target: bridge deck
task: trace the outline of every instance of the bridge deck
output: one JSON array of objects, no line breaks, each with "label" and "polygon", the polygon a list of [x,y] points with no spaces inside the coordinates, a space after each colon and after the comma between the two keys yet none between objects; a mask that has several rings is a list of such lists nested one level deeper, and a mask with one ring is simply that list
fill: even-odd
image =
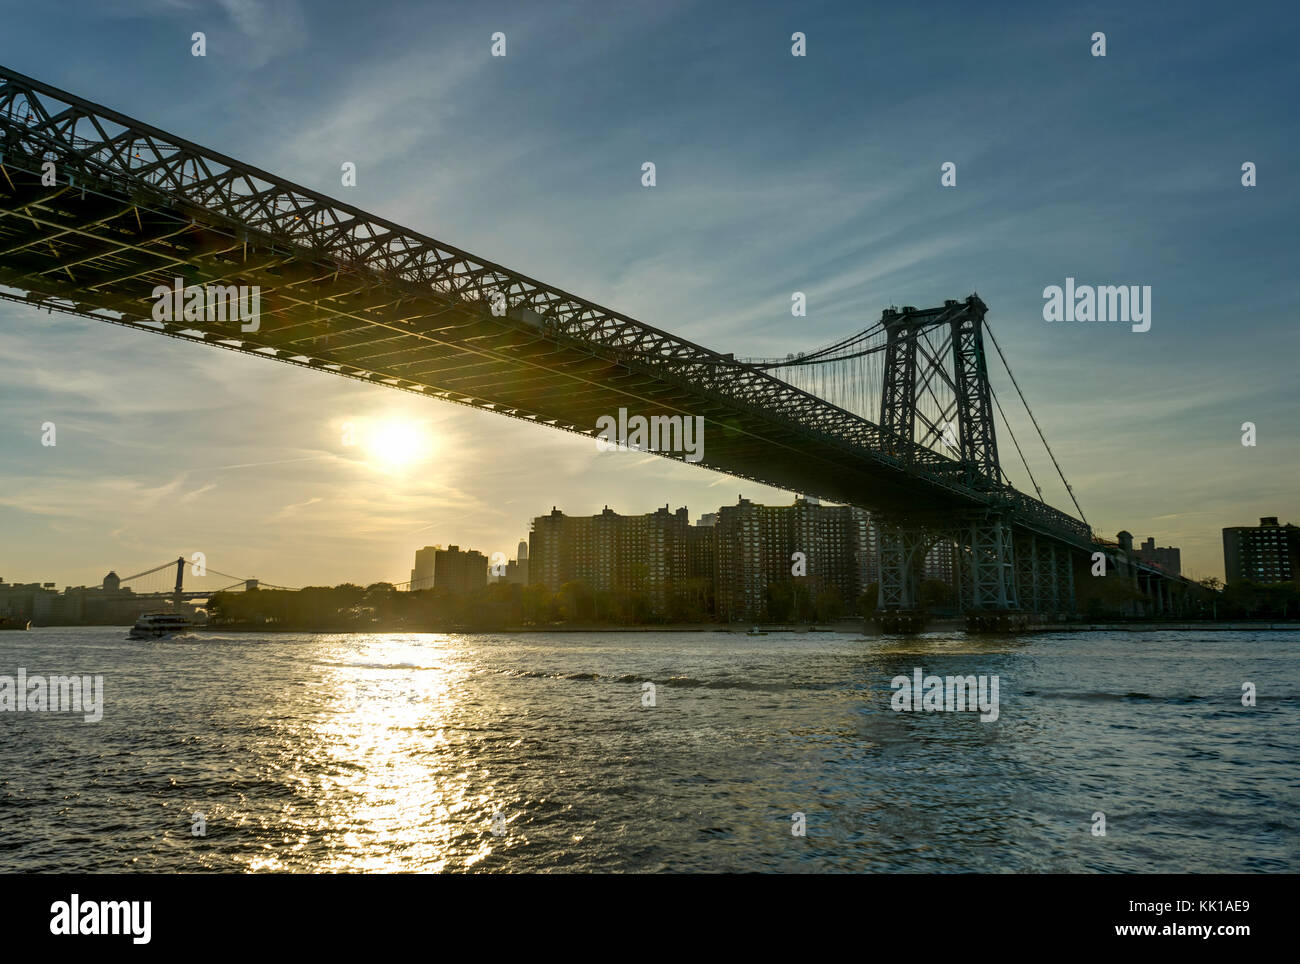
[{"label": "bridge deck", "polygon": [[[962,464],[925,448],[906,451],[876,425],[756,369],[174,136],[0,67],[0,281],[28,301],[144,330],[331,372],[592,436],[599,418],[626,408],[631,414],[701,416],[705,421],[702,466],[771,485],[895,514],[1012,505],[1019,523],[1082,545],[1090,536],[1084,523],[1015,491],[983,491],[962,483]],[[238,320],[154,321],[154,291],[181,278],[184,285],[258,285],[261,305],[257,331],[243,331]],[[45,160],[55,161],[56,184],[41,183]],[[498,293],[509,306],[500,318],[489,309]]]}]

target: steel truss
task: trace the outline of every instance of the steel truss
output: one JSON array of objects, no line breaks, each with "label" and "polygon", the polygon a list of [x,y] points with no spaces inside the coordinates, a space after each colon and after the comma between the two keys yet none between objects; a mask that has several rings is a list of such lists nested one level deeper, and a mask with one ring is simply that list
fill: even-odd
[{"label": "steel truss", "polygon": [[[922,456],[930,442],[954,435],[964,484],[977,489],[1000,488],[1001,482],[986,359],[984,353],[982,327],[987,307],[975,294],[962,301],[948,300],[942,308],[919,310],[914,308],[888,309],[881,316],[887,336],[880,422],[889,451],[907,462]],[[942,410],[937,420],[926,415],[917,404],[927,390]],[[950,403],[942,404],[931,386],[937,381],[944,383],[954,396]],[[925,335],[943,331],[945,337],[936,350]],[[918,355],[926,364],[918,371]]]},{"label": "steel truss", "polygon": [[[1001,513],[999,518],[1076,545],[1091,545],[1091,532],[1082,522],[1022,493],[999,486],[981,331],[986,306],[977,297],[896,316],[882,428],[765,372],[416,232],[5,68],[0,68],[0,283],[19,289],[26,303],[391,387],[587,435],[596,432],[595,417],[628,400],[707,418],[713,436],[734,441],[730,460],[704,466],[773,485],[817,493],[879,511],[876,499]],[[262,288],[264,326],[252,334],[236,324],[152,320],[150,290],[174,276],[190,284],[255,284]],[[978,527],[955,541],[966,548],[972,604],[1014,599],[1001,572],[1011,551],[1006,532]],[[925,420],[918,440],[915,401],[937,378],[955,391],[958,459],[927,448],[945,420]],[[918,331],[946,326],[947,338],[937,353],[917,339]],[[916,595],[903,577],[889,590],[894,603]],[[58,169],[54,187],[41,183],[46,161]]]},{"label": "steel truss", "polygon": [[[444,334],[455,319],[429,324],[436,310],[468,311],[497,325],[513,350],[537,342],[573,350],[770,420],[778,421],[891,471],[903,468],[885,449],[878,426],[763,371],[361,210],[21,74],[0,67],[0,168],[38,177],[46,160],[55,162],[59,184],[35,202],[64,212],[67,202],[88,192],[123,201],[117,214],[124,223],[152,211],[159,226],[147,239],[126,239],[123,223],[98,232],[68,217],[48,218],[41,226],[51,241],[77,236],[98,249],[92,262],[42,275],[39,287],[18,276],[0,280],[28,291],[28,300],[65,310],[70,302],[90,317],[274,357],[307,358],[297,343],[291,352],[234,328],[211,325],[197,336],[182,324],[149,327],[147,273],[125,258],[149,259],[149,267],[200,282],[194,253],[177,244],[173,261],[167,261],[169,235],[202,236],[202,258],[223,266],[225,282],[254,280],[244,260],[252,249],[271,275],[304,268],[303,277],[275,293],[282,299],[297,298],[299,307],[319,307],[322,316],[348,319],[354,327],[344,332],[344,344],[368,325],[370,344],[392,343],[394,359],[406,344]],[[321,350],[309,354],[315,367],[593,435],[596,426],[492,399],[483,379],[464,378],[465,387],[427,386],[418,378],[346,363]],[[982,495],[964,483],[960,463],[933,451],[910,459],[905,472],[954,498]],[[485,372],[504,357],[495,341],[469,347]],[[116,258],[124,269],[115,276],[100,269]],[[118,319],[104,319],[95,310],[120,312]],[[491,312],[497,298],[504,299],[504,314]],[[23,202],[22,217],[34,213],[33,203]]]},{"label": "steel truss", "polygon": [[1043,614],[1071,614],[1077,609],[1074,590],[1073,557],[1071,547],[1056,540],[1043,537],[1031,532],[1022,532],[1016,534],[1015,543],[1016,571],[1019,602],[1023,610]]}]

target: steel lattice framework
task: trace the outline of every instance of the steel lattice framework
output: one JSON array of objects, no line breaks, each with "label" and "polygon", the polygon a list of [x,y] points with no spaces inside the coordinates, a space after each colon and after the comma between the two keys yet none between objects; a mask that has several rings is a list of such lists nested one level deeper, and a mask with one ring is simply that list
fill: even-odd
[{"label": "steel lattice framework", "polygon": [[[980,328],[986,307],[977,297],[895,317],[890,351],[899,352],[880,425],[789,384],[761,367],[718,353],[15,72],[0,67],[0,281],[11,300],[358,379],[590,436],[597,434],[597,419],[625,407],[641,415],[700,416],[706,421],[703,467],[869,509],[899,524],[952,512],[992,514],[1005,525],[1082,549],[1093,544],[1087,524],[1000,483]],[[937,377],[933,353],[918,377],[915,331],[946,326],[953,356],[950,380],[959,400],[960,450],[955,458],[929,448],[912,431],[917,379]],[[179,278],[185,286],[259,286],[262,308],[258,330],[243,331],[238,321],[153,320],[154,290]]]},{"label": "steel lattice framework", "polygon": [[[997,489],[1001,481],[982,329],[987,306],[974,294],[962,302],[948,300],[942,308],[919,310],[910,307],[883,312],[881,323],[887,336],[880,422],[896,453],[906,460],[913,459],[932,440],[951,436],[950,447],[956,450],[964,471],[963,482],[974,489]],[[937,380],[946,384],[952,399],[941,402],[937,418],[928,416],[918,404],[919,396],[926,391],[939,403],[932,386]],[[943,342],[936,347],[926,335],[931,332],[942,332]],[[918,355],[924,356],[925,365],[918,371]]]}]

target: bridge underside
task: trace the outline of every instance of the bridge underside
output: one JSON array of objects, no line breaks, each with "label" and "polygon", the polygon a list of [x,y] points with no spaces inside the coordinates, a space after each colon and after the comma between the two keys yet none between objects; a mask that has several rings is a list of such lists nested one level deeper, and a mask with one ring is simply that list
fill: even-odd
[{"label": "bridge underside", "polygon": [[[634,345],[623,356],[554,331],[532,310],[512,308],[497,318],[486,303],[449,298],[327,259],[316,260],[251,233],[213,222],[205,212],[157,207],[121,192],[41,186],[39,175],[19,168],[10,153],[0,180],[0,283],[24,292],[29,302],[65,308],[103,320],[331,372],[593,436],[600,416],[616,416],[621,407],[633,415],[704,417],[703,467],[841,502],[906,512],[923,489],[930,504],[968,505],[979,500],[941,490],[868,451],[764,411],[751,410],[640,358]],[[260,286],[258,330],[243,332],[239,320],[152,321],[155,286],[172,287],[177,277],[188,286]]]}]

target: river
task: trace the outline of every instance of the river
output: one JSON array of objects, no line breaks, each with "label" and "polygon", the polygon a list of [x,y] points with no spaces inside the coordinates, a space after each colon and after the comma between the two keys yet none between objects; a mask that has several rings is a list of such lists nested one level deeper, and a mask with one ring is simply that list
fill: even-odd
[{"label": "river", "polygon": [[[76,628],[0,633],[0,676],[102,675],[102,714],[31,709],[0,711],[0,872],[399,871],[1300,872],[1300,632],[1099,632],[977,638],[956,634],[871,639],[837,634],[626,633],[263,635],[202,632],[170,641],[128,642],[123,628]],[[896,712],[891,679],[924,675],[998,677],[997,720],[982,720],[979,710]],[[1256,688],[1255,706],[1242,706],[1243,683]]]}]

